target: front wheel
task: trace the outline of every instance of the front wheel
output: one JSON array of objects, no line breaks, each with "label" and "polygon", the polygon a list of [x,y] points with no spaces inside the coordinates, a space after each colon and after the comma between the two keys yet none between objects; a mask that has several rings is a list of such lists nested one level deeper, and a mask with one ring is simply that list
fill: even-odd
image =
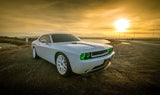
[{"label": "front wheel", "polygon": [[64,54],[60,53],[58,53],[56,59],[56,65],[58,73],[63,76],[69,76],[71,72],[70,64],[68,59]]},{"label": "front wheel", "polygon": [[36,49],[34,47],[32,50],[34,60],[35,59],[39,58],[38,57],[37,52],[36,54]]}]

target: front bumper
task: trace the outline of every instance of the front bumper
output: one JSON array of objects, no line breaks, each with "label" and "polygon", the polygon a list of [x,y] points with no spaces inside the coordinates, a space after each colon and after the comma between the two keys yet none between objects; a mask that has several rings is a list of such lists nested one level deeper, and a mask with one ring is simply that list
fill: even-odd
[{"label": "front bumper", "polygon": [[92,69],[92,70],[86,72],[83,74],[87,73],[91,73],[103,70],[107,69],[110,65],[111,63],[111,59],[106,59],[108,60],[105,60],[103,64],[96,66],[93,68]]},{"label": "front bumper", "polygon": [[[101,57],[91,59],[85,60],[78,60],[76,63],[76,65],[72,66],[72,70],[74,73],[81,74],[89,73],[98,71],[104,69],[108,68],[110,66],[111,62],[111,60],[114,54],[115,54],[114,50],[110,55],[108,55]],[[106,59],[108,62],[105,63]]]}]

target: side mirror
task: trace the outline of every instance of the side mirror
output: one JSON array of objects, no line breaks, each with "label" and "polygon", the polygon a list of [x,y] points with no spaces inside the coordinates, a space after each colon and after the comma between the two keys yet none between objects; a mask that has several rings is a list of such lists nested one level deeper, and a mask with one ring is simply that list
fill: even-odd
[{"label": "side mirror", "polygon": [[41,40],[42,43],[46,43],[47,41],[44,39]]}]

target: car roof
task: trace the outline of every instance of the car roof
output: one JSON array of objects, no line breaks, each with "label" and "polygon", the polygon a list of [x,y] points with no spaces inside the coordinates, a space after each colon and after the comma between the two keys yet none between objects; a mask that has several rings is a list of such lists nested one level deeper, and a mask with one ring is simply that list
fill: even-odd
[{"label": "car roof", "polygon": [[49,34],[44,34],[38,37],[38,39],[43,36],[45,35],[49,35],[58,34],[70,34],[68,33],[47,33]]}]

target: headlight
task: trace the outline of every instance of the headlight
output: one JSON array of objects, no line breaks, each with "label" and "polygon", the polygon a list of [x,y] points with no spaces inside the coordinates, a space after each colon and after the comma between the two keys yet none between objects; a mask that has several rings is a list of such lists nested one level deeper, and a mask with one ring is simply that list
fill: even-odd
[{"label": "headlight", "polygon": [[113,48],[109,48],[111,49],[108,49],[108,54],[111,54],[113,52]]},{"label": "headlight", "polygon": [[80,59],[83,60],[90,59],[91,57],[91,53],[83,53],[80,55]]}]

